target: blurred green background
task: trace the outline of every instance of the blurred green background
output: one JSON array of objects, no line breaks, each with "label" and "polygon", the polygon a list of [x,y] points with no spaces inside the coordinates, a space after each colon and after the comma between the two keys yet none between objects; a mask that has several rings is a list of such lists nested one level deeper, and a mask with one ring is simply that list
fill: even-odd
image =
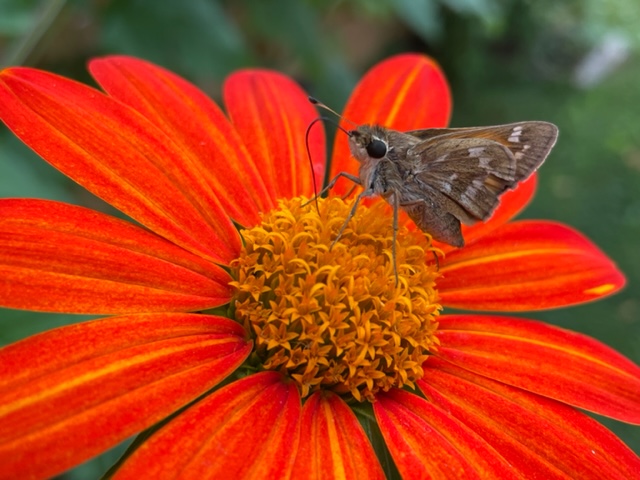
[{"label": "blurred green background", "polygon": [[[357,80],[368,67],[391,54],[407,51],[425,52],[437,59],[447,73],[454,94],[453,126],[485,125],[536,119],[552,121],[560,126],[560,141],[541,171],[538,195],[522,217],[554,219],[573,226],[591,238],[613,258],[627,275],[628,285],[622,293],[595,304],[527,315],[596,337],[636,361],[640,360],[640,6],[637,0],[535,0],[251,0],[243,1],[191,0],[187,2],[143,0],[41,1],[0,0],[0,66],[26,65],[49,70],[90,83],[85,67],[88,58],[118,52],[146,58],[185,76],[219,100],[221,82],[228,73],[240,67],[255,66],[272,68],[288,73],[326,103],[340,110]],[[102,209],[104,205],[40,160],[0,126],[0,197],[29,197],[50,198]],[[0,345],[42,330],[79,320],[75,317],[3,310],[0,319]],[[63,476],[70,479],[94,478],[113,462],[117,449]],[[602,419],[636,451],[640,452],[640,428]]]}]

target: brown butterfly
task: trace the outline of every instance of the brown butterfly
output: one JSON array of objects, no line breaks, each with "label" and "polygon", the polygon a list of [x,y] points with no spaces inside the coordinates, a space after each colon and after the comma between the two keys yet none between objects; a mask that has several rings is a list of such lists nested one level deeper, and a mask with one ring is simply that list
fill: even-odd
[{"label": "brown butterfly", "polygon": [[[361,163],[358,177],[341,171],[330,181],[325,190],[332,188],[340,177],[344,177],[363,187],[363,191],[358,195],[350,213],[334,242],[338,240],[355,212],[361,198],[381,195],[394,209],[394,241],[398,226],[398,209],[404,210],[420,229],[438,240],[457,247],[465,245],[460,223],[468,225],[489,219],[499,204],[500,195],[531,176],[544,161],[557,140],[558,129],[554,124],[540,121],[527,121],[495,126],[445,129],[429,129],[401,132],[374,125],[363,125],[347,132],[351,154]],[[311,97],[311,102],[332,111]]]}]

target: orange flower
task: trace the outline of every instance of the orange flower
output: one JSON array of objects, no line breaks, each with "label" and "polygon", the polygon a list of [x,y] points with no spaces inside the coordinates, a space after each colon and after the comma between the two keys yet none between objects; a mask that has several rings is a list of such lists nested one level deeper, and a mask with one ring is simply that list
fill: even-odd
[{"label": "orange flower", "polygon": [[[491,221],[464,230],[467,248],[440,247],[447,253],[438,270],[434,263],[431,240],[407,223],[399,231],[397,253],[400,282],[397,289],[390,257],[391,219],[382,200],[360,208],[338,243],[329,247],[350,208],[335,194],[315,205],[301,206],[313,191],[304,142],[305,127],[318,115],[298,86],[284,75],[262,70],[245,70],[230,76],[223,92],[229,119],[202,92],[168,71],[131,57],[109,57],[91,62],[90,71],[107,94],[51,74],[27,68],[11,68],[0,73],[0,115],[11,130],[52,165],[129,216],[138,224],[72,205],[33,199],[0,200],[0,304],[14,309],[119,315],[67,326],[27,338],[0,351],[0,477],[51,477],[145,429],[149,429],[117,471],[115,478],[275,478],[382,478],[396,468],[403,478],[633,478],[640,469],[640,459],[615,436],[577,408],[633,423],[640,423],[640,369],[618,353],[588,337],[531,320],[489,315],[440,315],[443,306],[508,312],[550,308],[592,301],[621,289],[625,278],[596,245],[565,225],[544,221],[509,221],[533,196],[535,177],[506,195]],[[451,110],[445,78],[432,60],[420,55],[398,55],[373,68],[355,90],[344,115],[356,122],[375,122],[402,130],[446,125]],[[343,135],[338,135],[331,170],[357,172]],[[324,136],[320,126],[311,135],[310,148],[317,179],[324,170]],[[217,314],[191,313],[215,308]]]}]

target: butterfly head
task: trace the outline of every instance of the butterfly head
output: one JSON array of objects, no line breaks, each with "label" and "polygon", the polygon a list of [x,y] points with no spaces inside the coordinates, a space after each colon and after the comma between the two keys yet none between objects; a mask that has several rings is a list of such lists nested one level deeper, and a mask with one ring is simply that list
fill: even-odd
[{"label": "butterfly head", "polygon": [[389,150],[388,135],[383,127],[364,125],[348,132],[349,136],[349,144],[352,155],[360,162],[364,162],[370,160],[378,160],[383,158],[388,154]]}]

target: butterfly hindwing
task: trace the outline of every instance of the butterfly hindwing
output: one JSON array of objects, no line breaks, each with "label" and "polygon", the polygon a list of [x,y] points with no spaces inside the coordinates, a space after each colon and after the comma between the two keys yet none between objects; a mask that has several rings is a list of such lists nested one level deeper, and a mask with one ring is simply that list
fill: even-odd
[{"label": "butterfly hindwing", "polygon": [[413,158],[412,162],[415,174],[415,180],[419,189],[434,189],[454,202],[464,212],[452,212],[462,221],[469,224],[489,218],[499,203],[499,196],[506,190],[516,185],[516,159],[510,151],[499,143],[481,138],[453,138],[442,138],[437,142],[422,142],[407,152]]}]

